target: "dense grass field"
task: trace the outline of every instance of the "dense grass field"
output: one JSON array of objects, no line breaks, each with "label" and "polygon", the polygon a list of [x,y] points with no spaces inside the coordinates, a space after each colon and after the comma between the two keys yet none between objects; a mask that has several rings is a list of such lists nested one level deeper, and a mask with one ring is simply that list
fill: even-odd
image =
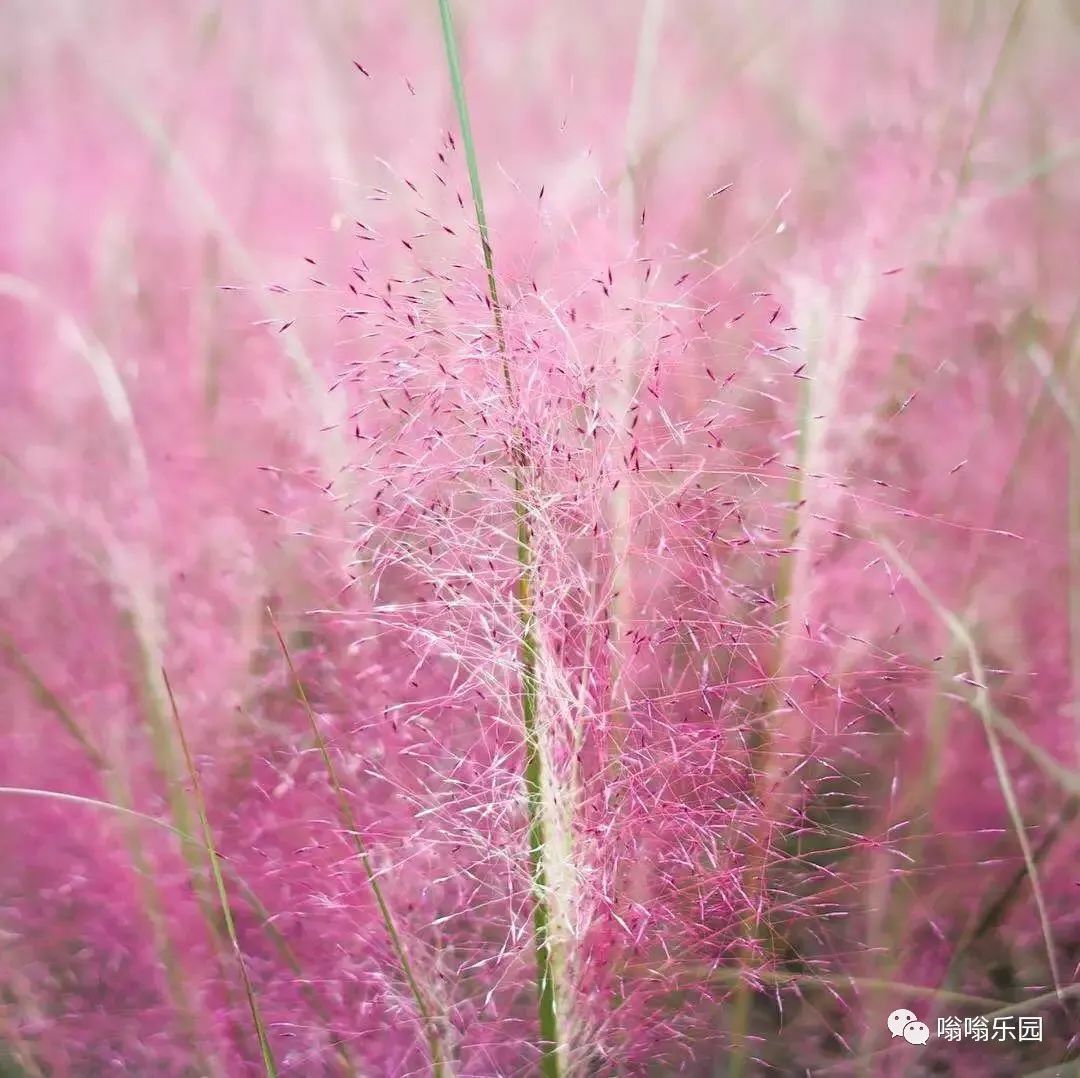
[{"label": "dense grass field", "polygon": [[1075,0],[305,0],[6,0],[0,27],[0,1076],[200,1076],[1065,1075],[1080,1061],[1080,11]]}]

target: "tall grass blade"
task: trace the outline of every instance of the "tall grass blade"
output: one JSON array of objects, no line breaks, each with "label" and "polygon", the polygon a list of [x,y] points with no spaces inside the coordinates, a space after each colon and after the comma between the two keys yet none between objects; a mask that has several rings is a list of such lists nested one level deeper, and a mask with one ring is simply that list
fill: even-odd
[{"label": "tall grass blade", "polygon": [[165,669],[161,673],[168,697],[193,792],[209,863],[220,904],[225,929],[233,948],[260,1049],[265,1072],[271,1078],[277,1078],[278,1071],[237,934],[219,857],[215,846],[198,775],[183,728],[175,697]]},{"label": "tall grass blade", "polygon": [[[540,742],[539,715],[538,642],[533,601],[533,556],[530,523],[523,498],[525,458],[519,441],[512,450],[519,574],[516,589],[521,636],[519,655],[521,686],[521,713],[525,743],[524,781],[527,799],[529,852],[534,895],[534,919],[540,1035],[541,1071],[545,1078],[558,1078],[560,1069],[555,980],[547,874],[545,865],[546,831],[543,806],[544,770]],[[512,401],[514,390],[478,166],[449,0],[439,0],[442,32],[471,187],[507,391]]]},{"label": "tall grass blade", "polygon": [[297,697],[304,709],[333,790],[342,827],[351,840],[370,887],[386,932],[421,1019],[428,1044],[434,1075],[439,1078],[446,1073],[447,1063],[441,1037],[431,1007],[414,973],[412,965],[388,903],[380,885],[356,819],[340,781],[331,756],[286,643],[272,611],[268,609],[268,615],[274,632],[281,648],[296,690]]},{"label": "tall grass blade", "polygon": [[1042,933],[1052,980],[1059,1000],[1062,992],[1062,983],[1048,910],[1034,854],[1005,758],[998,729],[993,718],[986,672],[972,636],[964,623],[941,602],[922,578],[895,546],[882,537],[877,540],[889,558],[934,611],[958,644],[962,645],[967,655],[976,689],[972,705],[982,722],[997,780],[1021,850]]}]

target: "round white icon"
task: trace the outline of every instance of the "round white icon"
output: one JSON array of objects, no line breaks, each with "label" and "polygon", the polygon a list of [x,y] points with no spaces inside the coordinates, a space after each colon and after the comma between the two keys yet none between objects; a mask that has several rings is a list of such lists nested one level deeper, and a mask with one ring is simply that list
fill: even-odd
[{"label": "round white icon", "polygon": [[917,1045],[924,1045],[928,1042],[930,1034],[928,1025],[919,1021],[913,1021],[906,1024],[903,1029],[903,1036],[909,1043]]},{"label": "round white icon", "polygon": [[893,1011],[888,1017],[887,1022],[888,1027],[891,1033],[894,1038],[903,1036],[905,1028],[909,1023],[917,1022],[917,1016],[910,1010],[901,1008]]}]

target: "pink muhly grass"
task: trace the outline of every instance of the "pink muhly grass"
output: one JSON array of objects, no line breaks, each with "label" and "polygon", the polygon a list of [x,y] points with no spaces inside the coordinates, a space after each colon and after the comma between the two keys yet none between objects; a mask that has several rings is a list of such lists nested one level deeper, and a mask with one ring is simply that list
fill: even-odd
[{"label": "pink muhly grass", "polygon": [[[451,805],[427,777],[413,776],[440,841],[474,848],[476,861],[463,872],[487,890],[494,863],[518,873],[484,829],[460,831],[471,805],[509,825],[516,799],[503,776],[466,794],[478,747],[490,739],[499,769],[518,756],[526,775],[526,844],[536,941],[542,1066],[575,1070],[625,1037],[654,1054],[678,1049],[677,1022],[647,1001],[689,991],[702,975],[741,953],[746,978],[773,967],[776,940],[757,940],[757,925],[790,923],[808,911],[804,900],[788,899],[773,911],[764,883],[766,865],[790,859],[765,838],[744,737],[757,725],[762,692],[791,700],[759,662],[773,648],[772,600],[737,578],[756,561],[790,552],[762,489],[787,485],[770,467],[776,454],[727,449],[741,434],[729,420],[739,369],[709,367],[725,327],[721,307],[744,315],[750,341],[720,346],[739,365],[755,354],[794,370],[780,350],[774,307],[749,296],[742,307],[725,287],[711,303],[693,293],[716,294],[721,272],[698,258],[640,258],[596,268],[562,293],[528,279],[491,291],[490,245],[482,230],[480,276],[415,235],[402,245],[414,265],[384,278],[365,260],[361,287],[341,317],[363,326],[340,386],[353,394],[349,420],[359,455],[348,486],[368,492],[350,503],[360,553],[349,592],[370,594],[357,617],[415,659],[413,679],[437,679],[418,706],[473,713],[472,735],[442,721],[440,741],[415,754],[440,759],[457,788]],[[644,282],[636,322],[640,369],[625,415],[604,390],[622,362],[617,337],[627,324],[614,282],[629,275]],[[634,484],[629,575],[613,556],[608,498],[623,484]],[[619,578],[633,591],[624,664],[614,661],[611,612]],[[403,178],[404,196],[453,236],[465,227],[457,217],[437,217],[422,188]],[[619,986],[615,1013],[603,1014],[603,991]],[[690,385],[707,397],[703,410],[685,406]],[[523,618],[521,579],[527,569],[529,605]],[[786,833],[793,824],[777,817],[769,828]],[[796,743],[779,748],[794,767]],[[506,460],[513,462],[513,483],[502,480]],[[657,878],[644,866],[668,862]],[[407,723],[410,705],[395,706]],[[522,709],[516,721],[504,701]]]},{"label": "pink muhly grass", "polygon": [[[3,233],[0,321],[15,358],[3,372],[0,672],[8,721],[1,755],[0,1070],[31,1074],[142,1073],[546,1074],[933,1068],[971,1075],[1059,1066],[1075,1056],[1077,724],[1080,495],[1076,495],[1075,123],[1054,104],[1074,90],[1069,13],[1055,5],[913,7],[886,29],[872,9],[711,4],[618,6],[492,5],[477,10],[468,76],[485,166],[486,211],[445,1],[443,40],[406,6],[263,10],[242,0],[209,13],[150,3],[94,22],[33,12],[7,52],[2,146],[13,167]],[[1045,1043],[1015,1046],[890,1043],[882,1016],[903,1002],[925,1018],[1029,1009],[1047,1018]],[[443,53],[449,49],[459,124],[433,145],[447,118]]]},{"label": "pink muhly grass", "polygon": [[[510,448],[519,575],[515,586],[521,636],[519,646],[522,725],[525,743],[524,778],[529,818],[528,847],[534,886],[534,923],[540,1034],[541,1072],[548,1078],[559,1078],[561,1048],[556,999],[556,966],[552,936],[553,928],[548,896],[547,835],[550,826],[545,819],[545,770],[539,737],[538,637],[534,606],[534,554],[529,510],[523,499],[528,456],[520,431],[515,430]],[[508,350],[478,167],[449,0],[440,0],[440,17],[482,249],[497,340],[509,404],[516,392]]]}]

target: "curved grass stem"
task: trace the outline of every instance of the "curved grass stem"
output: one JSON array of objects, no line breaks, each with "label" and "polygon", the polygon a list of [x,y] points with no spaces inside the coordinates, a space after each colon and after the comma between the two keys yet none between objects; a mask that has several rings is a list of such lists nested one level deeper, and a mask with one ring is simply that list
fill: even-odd
[{"label": "curved grass stem", "polygon": [[290,651],[271,610],[267,609],[268,617],[283,653],[300,702],[309,720],[315,741],[327,771],[334,794],[342,826],[350,838],[363,869],[377,906],[387,935],[415,1004],[425,1032],[435,1078],[442,1078],[447,1072],[447,1063],[441,1034],[435,1019],[434,1012],[416,977],[404,943],[397,928],[393,915],[371,862],[369,852],[338,776],[326,743],[292,659]]},{"label": "curved grass stem", "polygon": [[265,1072],[268,1078],[277,1078],[278,1071],[236,930],[230,902],[225,884],[219,855],[216,849],[199,778],[182,725],[174,694],[166,673],[162,670],[162,677],[177,731],[186,767],[191,784],[204,841],[226,931],[236,959],[258,1042]]}]

